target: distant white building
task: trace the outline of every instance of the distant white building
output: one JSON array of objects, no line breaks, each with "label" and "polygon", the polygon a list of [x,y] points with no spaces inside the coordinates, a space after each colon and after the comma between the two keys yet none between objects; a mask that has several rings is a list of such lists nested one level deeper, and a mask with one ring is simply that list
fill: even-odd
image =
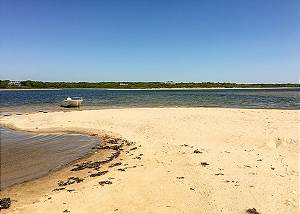
[{"label": "distant white building", "polygon": [[169,81],[165,82],[165,84],[176,84],[176,82],[172,81]]},{"label": "distant white building", "polygon": [[10,86],[21,86],[21,82],[19,81],[11,81],[7,84]]},{"label": "distant white building", "polygon": [[118,85],[123,86],[128,86],[128,84],[126,83],[121,83]]}]

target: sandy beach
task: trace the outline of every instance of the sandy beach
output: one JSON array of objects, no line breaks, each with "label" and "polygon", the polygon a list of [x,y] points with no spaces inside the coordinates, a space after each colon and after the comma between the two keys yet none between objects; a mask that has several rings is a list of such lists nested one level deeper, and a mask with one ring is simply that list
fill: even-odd
[{"label": "sandy beach", "polygon": [[10,197],[12,201],[11,207],[0,212],[6,213],[149,213],[247,213],[247,209],[255,209],[260,213],[299,213],[299,110],[207,108],[129,108],[127,109],[114,109],[40,113],[7,116],[0,118],[0,125],[26,131],[55,133],[60,132],[75,132],[97,136],[102,142],[96,152],[60,170],[38,179],[10,187],[0,192],[0,198]]}]

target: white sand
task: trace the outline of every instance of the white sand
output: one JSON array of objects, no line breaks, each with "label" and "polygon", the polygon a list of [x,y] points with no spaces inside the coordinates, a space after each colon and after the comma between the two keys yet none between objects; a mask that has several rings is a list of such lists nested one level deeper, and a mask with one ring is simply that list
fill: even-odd
[{"label": "white sand", "polygon": [[[246,213],[247,208],[255,208],[261,213],[299,213],[299,110],[262,110],[203,108],[144,108],[137,109],[92,110],[71,112],[38,113],[26,115],[17,115],[1,118],[1,124],[23,130],[43,132],[72,131],[93,134],[117,136],[132,141],[141,146],[130,155],[123,155],[121,161],[129,166],[137,166],[122,173],[113,167],[105,176],[94,178],[72,186],[77,192],[58,191],[54,193],[49,189],[55,187],[58,178],[67,178],[70,174],[69,168],[60,171],[43,178],[14,187],[0,192],[1,198],[9,196],[19,201],[12,203],[12,207],[2,213],[62,213],[66,209],[72,213]],[[97,182],[113,176],[112,185],[100,186]],[[143,154],[141,160],[133,159],[137,154]],[[200,162],[207,162],[209,166],[203,167]],[[203,153],[193,153],[197,149]],[[101,154],[96,154],[91,158],[96,158]]]}]

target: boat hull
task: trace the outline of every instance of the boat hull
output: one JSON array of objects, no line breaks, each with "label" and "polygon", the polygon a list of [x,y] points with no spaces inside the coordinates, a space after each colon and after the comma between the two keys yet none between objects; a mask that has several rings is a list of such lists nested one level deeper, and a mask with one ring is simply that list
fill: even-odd
[{"label": "boat hull", "polygon": [[64,102],[64,106],[67,107],[79,107],[81,105],[82,101],[83,100],[65,100]]}]

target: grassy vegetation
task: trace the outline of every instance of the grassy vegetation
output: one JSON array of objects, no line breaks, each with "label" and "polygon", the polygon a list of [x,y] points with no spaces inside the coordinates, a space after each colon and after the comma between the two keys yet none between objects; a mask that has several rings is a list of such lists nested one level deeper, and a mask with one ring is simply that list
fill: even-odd
[{"label": "grassy vegetation", "polygon": [[260,88],[283,87],[300,87],[300,84],[244,84],[232,83],[218,82],[216,83],[212,82],[190,83],[185,83],[163,82],[98,82],[94,83],[86,82],[48,82],[25,80],[27,81],[21,81],[21,86],[17,86],[9,85],[10,80],[0,80],[0,88],[5,89],[14,88],[23,89],[21,88],[28,89],[45,89],[50,88],[48,89],[63,88],[92,88],[115,89],[137,89],[160,88]]}]

